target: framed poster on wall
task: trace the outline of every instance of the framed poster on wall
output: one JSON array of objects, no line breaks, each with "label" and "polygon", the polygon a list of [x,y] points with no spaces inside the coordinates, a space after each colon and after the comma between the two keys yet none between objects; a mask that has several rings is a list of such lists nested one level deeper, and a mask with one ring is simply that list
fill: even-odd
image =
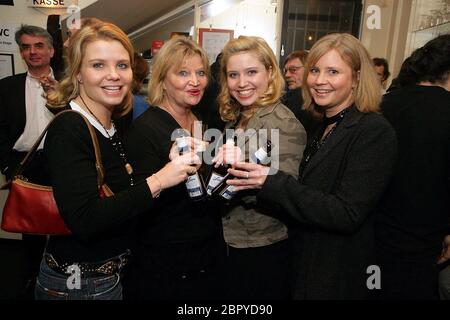
[{"label": "framed poster on wall", "polygon": [[217,56],[221,51],[226,43],[234,37],[234,30],[222,29],[199,28],[199,44],[206,52],[208,56],[209,62],[211,64],[214,62]]},{"label": "framed poster on wall", "polygon": [[15,74],[14,69],[14,55],[12,54],[8,54],[0,53],[0,79],[2,79],[8,76],[14,75]]}]

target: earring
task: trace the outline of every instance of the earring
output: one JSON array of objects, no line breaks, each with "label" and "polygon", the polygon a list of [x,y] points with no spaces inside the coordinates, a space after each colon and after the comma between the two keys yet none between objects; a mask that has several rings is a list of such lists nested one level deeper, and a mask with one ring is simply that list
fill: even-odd
[{"label": "earring", "polygon": [[81,79],[79,78],[77,79],[80,84],[82,84],[83,83]]}]

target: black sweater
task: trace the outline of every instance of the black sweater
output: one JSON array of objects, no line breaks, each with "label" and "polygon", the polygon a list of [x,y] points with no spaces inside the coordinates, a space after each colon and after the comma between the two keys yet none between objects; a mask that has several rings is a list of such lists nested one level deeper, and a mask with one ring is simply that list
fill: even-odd
[{"label": "black sweater", "polygon": [[398,258],[419,259],[429,258],[434,259],[440,253],[443,237],[448,231],[450,216],[450,93],[441,87],[433,86],[414,86],[393,91],[385,95],[382,105],[382,112],[396,130],[399,147],[399,157],[393,177],[388,189],[380,204],[380,212],[378,216],[377,238],[381,255]]},{"label": "black sweater", "polygon": [[[218,235],[221,229],[220,217],[217,210],[212,201],[193,202],[189,199],[184,182],[176,186],[163,191],[155,204],[154,213],[142,216],[139,225],[139,242],[144,245],[157,245],[175,243],[183,243],[206,239]],[[170,149],[173,143],[171,139],[172,132],[180,127],[170,114],[160,108],[152,106],[147,110],[132,124],[127,136],[128,155],[138,179],[146,177],[158,171],[169,161],[168,157]]]},{"label": "black sweater", "polygon": [[84,121],[78,114],[70,113],[63,115],[53,123],[46,137],[44,148],[48,171],[56,202],[62,216],[73,235],[69,236],[52,236],[47,247],[47,251],[55,256],[57,261],[74,262],[86,262],[101,261],[119,254],[129,247],[129,234],[133,219],[137,214],[150,209],[154,203],[148,186],[144,181],[130,188],[130,180],[124,168],[123,162],[109,140],[96,130],[105,172],[105,181],[114,193],[113,197],[100,199],[97,184],[97,177],[93,144],[87,127]]}]

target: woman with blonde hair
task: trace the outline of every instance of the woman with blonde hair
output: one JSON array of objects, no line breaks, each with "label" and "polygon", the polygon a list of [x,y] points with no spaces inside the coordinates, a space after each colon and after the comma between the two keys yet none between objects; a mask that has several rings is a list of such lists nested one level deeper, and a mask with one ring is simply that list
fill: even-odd
[{"label": "woman with blonde hair", "polygon": [[[49,93],[48,102],[56,111],[70,109],[78,112],[69,112],[61,115],[50,125],[44,145],[44,155],[47,160],[46,167],[60,213],[71,233],[67,236],[50,236],[44,253],[35,290],[36,299],[69,300],[106,300],[122,298],[122,279],[124,268],[130,257],[130,236],[133,218],[154,206],[155,200],[163,189],[182,182],[196,168],[189,165],[196,157],[192,154],[187,154],[161,166],[161,170],[140,180],[136,180],[121,141],[121,133],[117,131],[111,116],[126,113],[131,107],[131,95],[133,52],[132,44],[120,28],[107,22],[83,27],[73,38],[68,52],[69,64],[67,73],[55,92]],[[93,126],[98,142],[105,173],[104,180],[114,194],[109,197],[100,197],[94,148],[88,127],[82,116]]]},{"label": "woman with blonde hair", "polygon": [[[272,143],[271,158],[271,166],[297,178],[299,164],[306,142],[306,131],[290,110],[280,102],[284,83],[283,77],[278,67],[274,53],[262,38],[247,36],[241,36],[228,42],[222,52],[220,81],[221,89],[218,100],[222,119],[227,122],[226,128],[242,129],[246,135],[252,132],[259,137],[258,145],[254,145],[251,138],[247,140],[235,130],[239,144],[237,148],[224,145],[216,157],[216,167],[222,162],[222,156],[241,149],[248,152],[247,158],[254,154],[257,148],[261,147],[265,148],[267,139]],[[267,215],[266,210],[259,205],[253,191],[236,196],[229,204],[223,207],[223,234],[228,247],[225,268],[225,277],[228,289],[227,297],[237,299],[288,299],[290,294],[289,260],[291,255],[286,223]]]},{"label": "woman with blonde hair", "polygon": [[284,209],[284,215],[295,220],[290,231],[294,246],[295,299],[363,299],[368,297],[368,267],[374,263],[374,212],[376,205],[388,182],[393,169],[396,151],[396,138],[393,129],[381,115],[377,114],[381,97],[379,85],[368,53],[359,40],[348,34],[330,34],[320,39],[313,45],[306,62],[304,99],[306,108],[323,116],[323,126],[308,142],[299,170],[299,179],[294,178],[280,171],[273,175],[268,175],[268,168],[252,163],[237,163],[229,172],[239,178],[248,177],[248,179],[235,179],[228,182],[240,189],[259,189],[257,199],[267,205]]},{"label": "woman with blonde hair", "polygon": [[[220,215],[216,207],[210,201],[192,201],[189,195],[195,195],[197,191],[193,188],[188,192],[184,182],[164,191],[154,209],[147,216],[142,214],[137,235],[137,252],[134,267],[131,271],[129,291],[135,299],[210,299],[216,297],[219,287],[220,274],[217,269],[222,263],[224,248],[221,233]],[[193,41],[183,37],[175,37],[164,44],[154,59],[148,93],[149,108],[134,122],[127,136],[129,155],[138,179],[159,171],[164,164],[173,142],[172,138],[175,131],[181,129],[193,134],[194,123],[200,119],[198,112],[192,108],[201,100],[208,81],[209,65],[205,52]]]}]

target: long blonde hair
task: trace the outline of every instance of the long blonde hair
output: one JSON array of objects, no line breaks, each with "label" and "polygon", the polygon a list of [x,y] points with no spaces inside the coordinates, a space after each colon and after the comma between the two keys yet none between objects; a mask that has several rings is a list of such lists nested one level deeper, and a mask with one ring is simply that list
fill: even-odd
[{"label": "long blonde hair", "polygon": [[310,70],[322,56],[331,50],[336,50],[344,61],[353,70],[353,78],[357,80],[357,85],[353,92],[354,101],[357,109],[361,112],[365,113],[374,112],[379,112],[379,107],[381,100],[381,86],[374,70],[373,63],[368,52],[359,40],[350,34],[342,33],[335,33],[324,36],[315,43],[311,49],[307,58],[305,68],[306,71],[303,80],[304,86],[302,93],[304,100],[304,108],[309,111],[315,113],[318,109],[310,93],[310,88],[307,83],[307,78]]},{"label": "long blonde hair", "polygon": [[[280,98],[285,84],[283,76],[279,68],[274,54],[272,50],[268,45],[265,40],[259,37],[251,36],[240,36],[239,38],[231,40],[226,44],[222,52],[220,75],[220,85],[221,87],[218,99],[220,114],[223,121],[235,121],[241,112],[242,114],[241,122],[245,124],[253,115],[257,110],[258,107],[263,107],[277,102]],[[252,106],[246,112],[242,112],[241,106],[230,94],[227,84],[227,64],[231,56],[246,52],[250,52],[256,56],[261,64],[263,64],[267,71],[271,70],[267,89],[263,95],[259,97],[254,106]]]},{"label": "long blonde hair", "polygon": [[172,66],[181,66],[185,59],[197,55],[199,55],[202,61],[205,73],[209,78],[209,64],[207,56],[203,49],[190,39],[183,37],[175,37],[165,43],[155,56],[152,66],[152,75],[148,87],[148,100],[150,104],[156,106],[161,105],[164,99],[164,87],[163,85],[168,72]]},{"label": "long blonde hair", "polygon": [[[48,95],[47,102],[50,108],[56,109],[61,108],[74,99],[80,94],[80,88],[77,76],[80,71],[87,44],[100,40],[112,41],[115,40],[120,42],[129,54],[130,62],[132,66],[134,62],[134,49],[129,39],[123,31],[117,25],[101,21],[92,25],[87,25],[81,28],[72,38],[68,50],[68,66],[65,76],[59,84],[56,90]],[[114,116],[120,116],[129,112],[132,107],[132,94],[130,89],[121,104],[115,107],[114,112]]]}]

